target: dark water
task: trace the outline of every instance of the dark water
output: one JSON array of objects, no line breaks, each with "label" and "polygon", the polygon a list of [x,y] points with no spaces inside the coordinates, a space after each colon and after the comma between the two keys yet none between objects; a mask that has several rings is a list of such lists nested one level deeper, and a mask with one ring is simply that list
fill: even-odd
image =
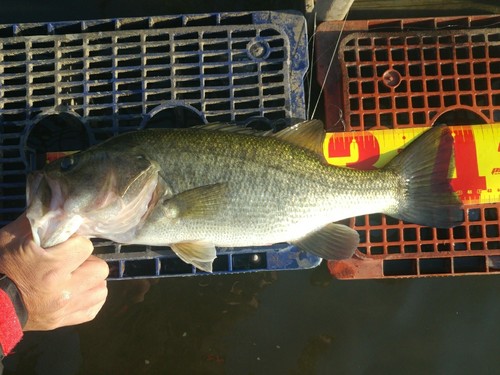
[{"label": "dark water", "polygon": [[360,374],[497,374],[499,370],[500,326],[497,321],[500,314],[500,303],[498,297],[498,277],[468,277],[378,281],[339,281],[331,279],[325,266],[313,270],[160,280],[121,281],[111,283],[109,301],[95,321],[78,327],[40,334],[28,334],[18,349],[18,355],[6,362],[7,368],[13,368],[18,359],[17,370],[36,368],[43,374]]},{"label": "dark water", "polygon": [[[6,374],[339,374],[500,374],[500,305],[498,276],[372,281],[339,281],[332,279],[323,265],[315,270],[222,276],[110,282],[108,301],[96,320],[88,324],[42,333],[27,333],[14,355],[5,360]],[[0,18],[1,23],[36,21],[66,20],[234,10],[300,8],[297,1],[238,2],[232,1],[188,1],[144,0],[140,1],[94,0],[71,2],[60,0],[30,1],[24,0],[2,0]]]}]

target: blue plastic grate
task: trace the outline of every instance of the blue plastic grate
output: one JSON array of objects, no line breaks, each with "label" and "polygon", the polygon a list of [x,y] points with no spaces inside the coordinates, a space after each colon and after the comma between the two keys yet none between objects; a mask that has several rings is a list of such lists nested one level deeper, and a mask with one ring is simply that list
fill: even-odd
[{"label": "blue plastic grate", "polygon": [[[277,244],[269,247],[257,247],[241,249],[220,249],[213,265],[213,274],[222,274],[238,272],[246,272],[301,269],[313,268],[319,265],[320,258],[299,250],[295,247],[288,244]],[[147,246],[145,251],[129,252],[112,252],[99,255],[107,261],[110,267],[110,279],[123,279],[155,277],[165,277],[199,275],[209,275],[205,272],[201,271],[190,265],[185,263],[180,259],[168,248],[151,247]]]},{"label": "blue plastic grate", "polygon": [[[233,122],[254,127],[276,129],[306,118],[303,80],[308,66],[306,24],[301,14],[292,12],[243,12],[96,20],[92,21],[0,25],[0,225],[6,225],[25,209],[25,188],[26,174],[44,165],[47,153],[80,150],[118,134],[143,128],[188,126],[211,122]],[[120,247],[115,246],[104,255],[109,262],[118,264],[116,278],[168,276],[187,273],[170,265],[162,252],[151,258],[151,251],[145,248],[123,257]],[[305,268],[300,261],[286,264],[276,260],[275,253],[292,254],[292,258],[304,257],[297,249],[285,245],[278,251],[272,247],[255,249],[239,249],[238,254],[264,254],[266,261],[260,268],[249,262],[246,269],[232,266],[241,256],[231,252],[227,254],[227,266],[220,266],[219,272],[243,272],[248,270]],[[136,274],[131,271],[134,261],[149,265]],[[309,267],[319,264],[319,258],[306,262]],[[188,274],[198,274],[192,268]]]}]

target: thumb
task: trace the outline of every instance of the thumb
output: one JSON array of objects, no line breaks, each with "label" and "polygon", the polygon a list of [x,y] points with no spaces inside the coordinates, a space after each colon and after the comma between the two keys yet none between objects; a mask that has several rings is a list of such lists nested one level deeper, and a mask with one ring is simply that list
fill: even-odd
[{"label": "thumb", "polygon": [[80,236],[73,236],[64,242],[49,248],[45,249],[52,257],[57,259],[65,265],[65,268],[72,272],[78,268],[83,262],[89,258],[92,253],[94,248],[92,242],[87,238]]}]

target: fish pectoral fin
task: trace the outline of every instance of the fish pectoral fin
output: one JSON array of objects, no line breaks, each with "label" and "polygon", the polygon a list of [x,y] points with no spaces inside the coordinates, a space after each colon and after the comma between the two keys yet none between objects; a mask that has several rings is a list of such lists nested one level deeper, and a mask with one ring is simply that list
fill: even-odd
[{"label": "fish pectoral fin", "polygon": [[316,153],[324,159],[323,147],[323,143],[325,136],[324,124],[319,120],[307,120],[286,128],[273,135],[274,137],[299,147],[308,149]]},{"label": "fish pectoral fin", "polygon": [[346,225],[331,223],[319,230],[308,235],[301,239],[291,242],[302,250],[303,250],[328,260],[337,260],[351,258],[359,243],[359,233]]},{"label": "fish pectoral fin", "polygon": [[227,183],[218,183],[212,185],[202,186],[182,192],[168,199],[165,199],[163,203],[165,212],[171,219],[190,218],[204,218],[209,217],[217,212],[221,206],[225,204],[228,188]]},{"label": "fish pectoral fin", "polygon": [[212,266],[213,262],[216,257],[216,248],[212,243],[204,241],[195,241],[191,242],[187,242],[172,244],[170,246],[177,256],[185,262],[193,265],[199,269],[206,272],[212,272]]}]

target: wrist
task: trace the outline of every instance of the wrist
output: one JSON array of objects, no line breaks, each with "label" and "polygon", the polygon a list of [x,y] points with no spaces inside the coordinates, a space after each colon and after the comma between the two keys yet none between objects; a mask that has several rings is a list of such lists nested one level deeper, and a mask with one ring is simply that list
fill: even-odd
[{"label": "wrist", "polygon": [[9,354],[22,337],[23,333],[22,330],[27,321],[27,312],[19,292],[15,284],[8,278],[4,275],[1,275],[0,280],[0,347],[2,356]]}]

